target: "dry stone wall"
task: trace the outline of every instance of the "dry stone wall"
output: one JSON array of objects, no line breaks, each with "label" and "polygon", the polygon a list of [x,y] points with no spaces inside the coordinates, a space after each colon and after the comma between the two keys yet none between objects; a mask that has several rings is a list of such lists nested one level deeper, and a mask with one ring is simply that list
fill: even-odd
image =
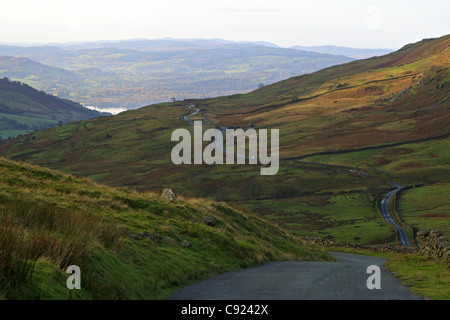
[{"label": "dry stone wall", "polygon": [[342,242],[338,243],[328,239],[309,237],[300,238],[307,243],[328,247],[342,247],[368,250],[376,252],[389,252],[418,253],[436,261],[442,261],[446,266],[450,268],[450,242],[446,236],[441,231],[435,230],[426,230],[422,230],[417,233],[416,238],[417,248],[392,245],[388,244],[382,245],[373,245],[355,244]]},{"label": "dry stone wall", "polygon": [[446,236],[440,231],[436,230],[422,230],[418,232],[416,238],[418,251],[421,254],[435,260],[440,260],[450,267],[450,242]]}]

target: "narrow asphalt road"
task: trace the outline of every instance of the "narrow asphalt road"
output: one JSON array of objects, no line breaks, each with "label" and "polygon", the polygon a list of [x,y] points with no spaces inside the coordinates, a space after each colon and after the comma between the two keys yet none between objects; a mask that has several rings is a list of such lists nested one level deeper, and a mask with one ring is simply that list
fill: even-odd
[{"label": "narrow asphalt road", "polygon": [[[177,291],[170,296],[168,300],[421,300],[422,298],[414,294],[396,278],[383,265],[386,259],[353,254],[330,252],[338,262],[289,261],[268,263],[261,266],[236,271],[220,275],[186,287]],[[367,268],[373,265],[380,266],[380,289],[369,289],[367,285],[368,278],[372,276],[372,272],[367,273]]]},{"label": "narrow asphalt road", "polygon": [[403,186],[397,183],[393,182],[390,182],[397,188],[394,190],[390,191],[385,195],[381,201],[380,205],[380,209],[385,220],[396,227],[398,235],[399,235],[399,240],[402,245],[407,247],[411,247],[411,244],[406,232],[403,228],[397,225],[394,220],[390,214],[389,207],[390,202],[394,194],[395,194],[403,188]]}]

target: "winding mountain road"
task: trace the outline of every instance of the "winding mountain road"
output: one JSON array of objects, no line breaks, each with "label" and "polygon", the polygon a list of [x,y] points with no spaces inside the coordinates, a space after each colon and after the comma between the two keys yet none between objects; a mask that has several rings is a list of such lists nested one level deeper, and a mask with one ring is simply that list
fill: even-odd
[{"label": "winding mountain road", "polygon": [[402,227],[398,226],[392,217],[389,210],[389,206],[392,198],[397,192],[404,188],[403,186],[397,183],[391,181],[390,183],[394,185],[397,189],[390,191],[385,195],[381,201],[380,205],[380,209],[385,220],[396,227],[398,235],[399,235],[399,240],[402,245],[407,247],[411,247],[411,245],[410,241],[406,232]]},{"label": "winding mountain road", "polygon": [[[330,252],[337,262],[297,261],[274,262],[255,267],[222,274],[183,288],[172,294],[168,299],[173,300],[419,300],[424,299],[412,293],[409,288],[401,284],[399,280],[388,270],[383,265],[386,259],[345,253]],[[367,273],[367,268],[373,265],[380,266],[380,289],[369,289],[367,283],[371,273]]]},{"label": "winding mountain road", "polygon": [[[220,275],[183,288],[172,294],[167,300],[326,300],[419,300],[423,298],[414,294],[396,278],[382,265],[387,261],[381,258],[343,253],[331,252],[331,254],[338,262],[296,261],[275,262],[252,268],[240,270]],[[404,229],[396,224],[389,211],[389,205],[392,198],[403,186],[394,182],[390,183],[397,188],[388,192],[383,198],[380,204],[380,209],[385,220],[396,227],[399,235],[400,244],[410,247],[410,242]],[[381,287],[377,289],[368,289],[368,279],[371,275],[367,268],[374,265],[381,268],[380,281]],[[183,115],[183,119],[192,125],[193,123],[187,116],[198,114],[199,108],[192,113]],[[228,152],[222,146],[221,136],[216,136],[216,141],[222,150]],[[360,172],[364,176],[371,175]],[[195,108],[192,104],[189,109]],[[222,133],[226,128],[221,128]]]},{"label": "winding mountain road", "polygon": [[[391,184],[396,187],[396,189],[388,192],[381,201],[380,205],[380,209],[383,216],[387,223],[392,224],[396,229],[399,236],[399,240],[400,244],[406,247],[411,247],[411,243],[405,230],[396,223],[390,213],[389,208],[392,197],[399,191],[405,187],[395,182],[390,181]],[[223,147],[223,138],[221,134],[217,134],[215,138],[215,143],[219,150],[226,153],[234,153],[236,152],[230,151]],[[188,116],[196,115],[201,109],[194,109],[196,107],[192,104],[188,106],[189,111],[193,109],[195,110],[188,114],[183,115],[182,118],[191,125],[194,125],[193,121],[188,118]],[[237,150],[236,155],[237,157],[249,159],[249,157],[245,155],[245,150],[243,150],[243,154],[240,154]],[[360,171],[359,174],[364,175],[362,176],[370,177],[370,174],[365,173]],[[222,127],[220,131],[223,135],[226,129]],[[442,102],[442,103],[446,101],[450,96]],[[440,103],[433,107],[441,105]],[[351,170],[352,172],[356,172],[355,170]],[[340,154],[340,151],[335,152]]]}]

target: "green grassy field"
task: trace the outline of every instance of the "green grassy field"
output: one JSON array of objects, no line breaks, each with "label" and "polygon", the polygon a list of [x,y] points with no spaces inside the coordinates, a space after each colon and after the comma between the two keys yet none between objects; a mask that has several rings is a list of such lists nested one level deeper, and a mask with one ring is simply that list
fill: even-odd
[{"label": "green grassy field", "polygon": [[[276,224],[294,234],[301,237],[320,237],[332,240],[338,242],[361,243],[373,244],[392,243],[396,242],[394,230],[384,223],[376,209],[375,210],[366,204],[358,193],[334,196],[326,196],[320,199],[319,196],[294,198],[288,199],[284,201],[277,201],[263,200],[256,203],[248,202],[240,202],[239,204],[248,207],[261,215],[268,220]],[[320,204],[321,199],[324,203]]]},{"label": "green grassy field", "polygon": [[450,235],[450,203],[449,199],[450,183],[437,183],[432,185],[423,186],[406,190],[402,192],[398,198],[397,211],[401,216],[402,220],[417,230],[420,229],[433,229],[442,231],[445,235]]},{"label": "green grassy field", "polygon": [[408,143],[399,146],[382,148],[378,149],[340,154],[322,155],[308,157],[307,160],[322,163],[337,165],[344,165],[350,163],[362,170],[383,170],[385,174],[406,184],[413,184],[427,183],[448,180],[448,174],[447,173],[450,162],[450,139],[446,138],[429,141],[408,144]]}]

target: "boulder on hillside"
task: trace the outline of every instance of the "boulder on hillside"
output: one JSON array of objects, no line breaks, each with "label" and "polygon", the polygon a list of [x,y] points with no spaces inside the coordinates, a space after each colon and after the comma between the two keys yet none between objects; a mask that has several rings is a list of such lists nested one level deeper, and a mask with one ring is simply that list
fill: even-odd
[{"label": "boulder on hillside", "polygon": [[161,196],[161,198],[167,201],[176,201],[178,200],[176,194],[169,188],[165,188],[162,193]]},{"label": "boulder on hillside", "polygon": [[180,246],[185,248],[192,247],[192,245],[189,241],[185,240],[183,240],[180,245]]},{"label": "boulder on hillside", "polygon": [[214,217],[208,216],[203,217],[203,220],[202,220],[204,224],[211,226],[215,226],[217,223],[216,219]]}]

